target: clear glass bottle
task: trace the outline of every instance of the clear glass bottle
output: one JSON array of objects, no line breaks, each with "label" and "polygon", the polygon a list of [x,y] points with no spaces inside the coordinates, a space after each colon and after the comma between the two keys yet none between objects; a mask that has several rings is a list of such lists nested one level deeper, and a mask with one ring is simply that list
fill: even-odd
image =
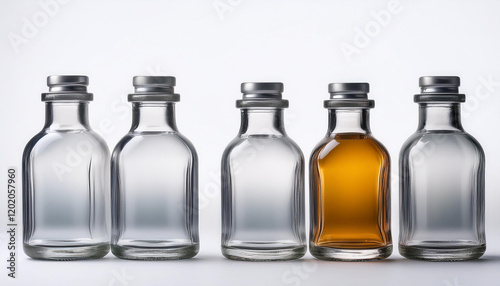
[{"label": "clear glass bottle", "polygon": [[283,119],[283,109],[288,107],[288,101],[282,99],[283,83],[242,83],[241,88],[243,99],[237,101],[236,106],[241,109],[241,127],[238,135],[225,149],[222,159],[222,252],[225,257],[237,260],[268,261],[298,259],[306,253],[304,217],[304,161],[302,151],[285,133]]},{"label": "clear glass bottle", "polygon": [[483,150],[477,141],[462,128],[460,117],[460,103],[465,101],[465,94],[459,94],[460,77],[427,76],[420,79],[421,94],[415,95],[414,101],[419,104],[419,123],[417,131],[404,143],[400,155],[400,231],[399,250],[402,256],[413,259],[434,260],[464,260],[480,258],[485,251],[484,208],[484,177],[485,159]]},{"label": "clear glass bottle", "polygon": [[137,76],[132,80],[136,91],[127,98],[133,105],[132,127],[128,134],[118,143],[113,152],[111,165],[112,185],[112,227],[111,250],[116,257],[127,259],[150,260],[186,259],[194,257],[199,252],[198,218],[198,160],[196,152],[190,141],[179,133],[176,125],[174,104],[180,100],[179,94],[174,94],[175,77],[163,76]]},{"label": "clear glass bottle", "polygon": [[392,243],[390,227],[390,156],[385,147],[372,136],[369,125],[369,109],[374,107],[374,101],[367,98],[369,87],[368,83],[333,83],[329,85],[330,100],[326,100],[324,106],[329,110],[329,125],[327,135],[313,150],[310,163],[310,252],[314,257],[325,260],[358,261],[384,259],[392,254]]},{"label": "clear glass bottle", "polygon": [[27,255],[35,259],[66,260],[97,258],[105,256],[109,251],[109,240],[107,218],[109,207],[109,152],[104,140],[91,129],[88,122],[88,102],[93,100],[93,95],[87,92],[88,76],[49,76],[46,81],[51,91],[42,94],[42,99],[46,104],[45,124],[41,132],[31,139],[24,150],[23,159],[23,194],[24,250]]}]

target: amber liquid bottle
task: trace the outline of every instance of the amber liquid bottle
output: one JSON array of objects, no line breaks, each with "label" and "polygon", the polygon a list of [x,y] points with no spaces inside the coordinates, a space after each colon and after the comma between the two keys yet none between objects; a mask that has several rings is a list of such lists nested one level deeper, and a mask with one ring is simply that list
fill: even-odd
[{"label": "amber liquid bottle", "polygon": [[386,148],[371,135],[369,127],[369,109],[374,107],[374,101],[367,98],[370,86],[366,83],[339,83],[329,85],[330,100],[325,101],[325,106],[329,111],[329,129],[325,138],[317,145],[312,154],[310,164],[311,218],[310,251],[316,258],[328,260],[362,261],[384,259],[392,253],[392,244],[390,227],[390,158]]}]

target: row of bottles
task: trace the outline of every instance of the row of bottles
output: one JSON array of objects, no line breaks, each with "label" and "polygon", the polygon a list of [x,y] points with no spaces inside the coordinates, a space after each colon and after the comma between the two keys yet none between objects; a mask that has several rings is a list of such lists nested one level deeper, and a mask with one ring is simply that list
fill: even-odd
[{"label": "row of bottles", "polygon": [[[24,250],[29,257],[40,259],[67,260],[104,257],[111,250],[116,257],[127,259],[153,260],[191,258],[199,252],[198,217],[198,158],[194,147],[176,128],[174,104],[181,99],[174,91],[175,78],[138,76],[133,79],[135,91],[128,96],[133,114],[131,131],[118,142],[111,156],[105,143],[90,127],[88,121],[88,104],[94,96],[87,92],[88,78],[84,76],[49,76],[48,80],[49,92],[42,94],[42,101],[46,102],[46,126],[27,144],[23,157],[23,190]],[[405,142],[400,155],[400,225],[399,252],[407,258],[429,260],[465,260],[479,258],[485,251],[484,216],[484,154],[478,142],[463,130],[460,121],[460,103],[465,101],[465,95],[458,93],[459,77],[421,77],[421,92],[413,99],[420,105],[418,130]],[[299,147],[285,132],[283,114],[289,103],[282,97],[283,83],[242,83],[243,98],[235,103],[241,110],[241,127],[237,136],[225,149],[222,159],[222,254],[228,258],[238,260],[268,261],[298,259],[306,253],[304,156]],[[390,219],[390,158],[388,150],[370,134],[369,109],[374,108],[374,101],[368,98],[368,83],[331,83],[329,87],[330,98],[323,103],[329,114],[327,134],[313,150],[310,160],[310,220],[309,251],[317,258],[326,260],[357,261],[385,259],[392,254]],[[111,241],[108,232],[109,219],[111,223]]]}]

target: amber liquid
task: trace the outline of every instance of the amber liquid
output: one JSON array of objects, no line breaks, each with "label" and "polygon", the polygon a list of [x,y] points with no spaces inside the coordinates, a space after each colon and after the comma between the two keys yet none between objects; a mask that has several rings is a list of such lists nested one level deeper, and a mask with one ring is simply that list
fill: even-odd
[{"label": "amber liquid", "polygon": [[384,147],[368,134],[338,134],[330,141],[319,146],[313,154],[311,162],[312,182],[312,211],[313,221],[311,237],[314,246],[335,248],[358,249],[366,249],[379,248],[391,244],[391,238],[389,220],[390,213],[389,206],[389,172],[390,160],[389,155]]}]

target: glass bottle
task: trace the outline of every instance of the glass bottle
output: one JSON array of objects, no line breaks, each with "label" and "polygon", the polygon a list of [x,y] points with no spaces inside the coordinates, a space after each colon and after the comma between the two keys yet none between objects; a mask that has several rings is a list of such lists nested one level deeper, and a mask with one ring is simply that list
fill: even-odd
[{"label": "glass bottle", "polygon": [[399,250],[402,256],[413,259],[434,260],[464,260],[480,258],[485,251],[484,206],[484,177],[485,159],[483,150],[477,141],[462,128],[460,117],[460,103],[465,101],[465,95],[459,93],[460,78],[447,76],[427,76],[420,79],[421,94],[415,95],[414,101],[419,104],[419,123],[417,131],[406,141],[401,150],[400,157],[400,235]]},{"label": "glass bottle", "polygon": [[358,261],[384,259],[392,254],[392,244],[390,226],[390,156],[385,147],[372,136],[369,125],[369,109],[374,107],[374,101],[367,98],[369,83],[331,83],[329,87],[330,99],[325,101],[324,106],[329,110],[329,125],[327,135],[313,150],[310,163],[310,253],[317,258],[327,260]]},{"label": "glass bottle", "polygon": [[302,151],[286,134],[283,121],[283,109],[288,107],[288,101],[282,99],[283,83],[260,83],[242,83],[241,88],[243,99],[236,102],[236,106],[241,109],[241,126],[238,135],[225,149],[222,159],[222,252],[225,257],[236,260],[269,261],[298,259],[304,255],[306,250],[305,239],[304,212],[304,161]]},{"label": "glass bottle", "polygon": [[128,100],[132,103],[133,109],[132,126],[128,134],[119,141],[113,152],[111,165],[112,185],[112,234],[111,243],[112,253],[117,257],[126,259],[149,260],[186,259],[195,256],[199,250],[198,219],[198,160],[196,152],[190,141],[179,133],[176,125],[174,104],[180,100],[179,94],[174,93],[175,77],[163,76],[137,76],[132,79],[136,91],[128,96]]},{"label": "glass bottle", "polygon": [[107,223],[109,187],[109,152],[104,140],[91,129],[88,122],[88,102],[93,100],[93,95],[87,92],[88,77],[84,76],[48,76],[47,81],[50,91],[41,95],[46,107],[45,124],[41,132],[31,139],[24,150],[23,159],[23,196],[24,250],[27,255],[35,259],[66,260],[97,258],[105,256],[109,251],[109,241]]}]

